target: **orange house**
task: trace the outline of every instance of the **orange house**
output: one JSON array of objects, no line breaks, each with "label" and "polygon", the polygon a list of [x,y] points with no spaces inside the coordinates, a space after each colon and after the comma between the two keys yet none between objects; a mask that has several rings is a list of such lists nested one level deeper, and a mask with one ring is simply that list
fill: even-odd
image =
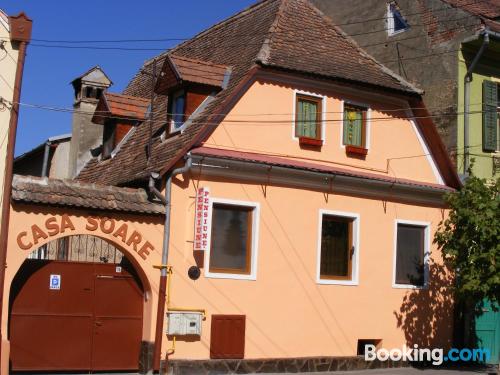
[{"label": "orange house", "polygon": [[[461,185],[421,98],[423,92],[375,61],[307,0],[265,0],[214,26],[145,64],[122,94],[103,93],[94,119],[104,127],[106,156],[93,157],[76,178],[80,187],[97,184],[147,189],[155,206],[166,204],[165,219],[143,220],[113,210],[111,219],[134,223],[149,238],[151,255],[142,258],[125,236],[101,234],[124,252],[151,286],[152,299],[146,315],[142,340],[157,344],[152,351],[156,365],[166,357],[179,374],[212,364],[208,359],[226,359],[229,367],[244,362],[250,372],[265,361],[272,366],[299,358],[324,358],[310,361],[315,368],[341,366],[333,358],[352,357],[357,367],[367,366],[358,356],[366,343],[392,349],[407,344],[434,347],[449,347],[452,337],[451,278],[432,239],[439,223],[447,215],[442,196]],[[14,203],[15,218],[30,220],[18,203]],[[150,98],[153,88],[156,96],[146,116],[144,98]],[[18,197],[18,202],[35,202],[29,197]],[[19,251],[13,237],[11,252]]]}]

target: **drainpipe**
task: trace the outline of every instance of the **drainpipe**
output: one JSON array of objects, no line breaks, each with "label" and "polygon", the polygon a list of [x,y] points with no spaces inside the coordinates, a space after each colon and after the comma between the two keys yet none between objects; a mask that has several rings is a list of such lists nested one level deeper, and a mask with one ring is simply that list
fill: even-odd
[{"label": "drainpipe", "polygon": [[[4,180],[2,202],[2,206],[0,230],[0,343],[3,342],[6,332],[2,332],[2,323],[1,323],[3,311],[4,284],[7,252],[9,221],[10,216],[11,190],[13,175],[13,163],[19,111],[19,105],[21,94],[21,90],[25,59],[27,46],[31,39],[32,20],[27,17],[23,12],[16,16],[9,16],[10,36],[11,44],[18,43],[18,54],[13,93],[12,106],[10,112],[10,119],[8,133]],[[0,369],[3,375],[3,362],[1,350],[0,351]]]},{"label": "drainpipe", "polygon": [[43,163],[42,168],[42,172],[41,176],[43,177],[47,177],[48,175],[48,162],[51,144],[50,140],[45,143],[44,152]]},{"label": "drainpipe", "polygon": [[469,130],[470,112],[469,114],[470,106],[470,84],[473,78],[473,71],[487,47],[489,43],[489,33],[487,29],[483,33],[483,42],[480,48],[468,69],[464,78],[464,157],[463,164],[464,170],[463,172],[465,176],[469,168]]},{"label": "drainpipe", "polygon": [[171,209],[171,194],[172,178],[177,175],[186,173],[192,168],[192,159],[189,152],[186,157],[186,161],[183,167],[172,170],[167,176],[165,188],[165,197],[155,188],[155,182],[160,176],[156,173],[152,173],[149,182],[149,191],[165,205],[165,212],[164,235],[162,251],[162,259],[160,280],[159,287],[159,292],[156,327],[153,363],[155,371],[160,369],[161,348],[163,333],[163,325],[165,313],[166,294],[167,274],[169,250],[170,227]]}]

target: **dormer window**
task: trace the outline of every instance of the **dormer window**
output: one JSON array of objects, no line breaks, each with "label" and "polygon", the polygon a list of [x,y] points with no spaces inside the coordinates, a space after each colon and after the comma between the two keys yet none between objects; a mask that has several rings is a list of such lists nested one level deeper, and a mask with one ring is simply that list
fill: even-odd
[{"label": "dormer window", "polygon": [[223,90],[227,87],[230,77],[231,69],[227,66],[216,64],[210,62],[187,58],[183,56],[171,55],[167,55],[159,76],[156,82],[155,93],[168,96],[168,113],[165,126],[166,136],[173,136],[179,134],[190,122],[211,100],[219,91]]},{"label": "dormer window", "polygon": [[102,160],[107,159],[111,156],[112,152],[116,146],[116,124],[114,123],[107,123],[104,127],[103,133]]},{"label": "dormer window", "polygon": [[100,96],[92,121],[93,123],[103,125],[103,129],[102,152],[101,156],[103,160],[112,157],[114,152],[116,153],[125,137],[127,137],[130,132],[134,127],[139,125],[147,119],[147,112],[150,105],[150,100],[142,98],[100,91],[98,88],[95,94]]},{"label": "dormer window", "polygon": [[409,27],[409,25],[402,15],[399,8],[396,3],[392,2],[392,3],[387,4],[387,31],[389,36],[390,36],[406,31]]},{"label": "dormer window", "polygon": [[186,102],[186,95],[184,90],[178,90],[171,95],[170,110],[170,133],[174,133],[180,131],[184,123]]}]

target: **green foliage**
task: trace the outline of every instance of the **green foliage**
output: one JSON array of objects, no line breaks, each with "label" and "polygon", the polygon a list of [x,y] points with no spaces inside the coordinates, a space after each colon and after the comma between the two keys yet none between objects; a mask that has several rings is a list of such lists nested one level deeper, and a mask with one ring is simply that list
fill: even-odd
[{"label": "green foliage", "polygon": [[500,178],[495,181],[489,181],[476,177],[471,174],[460,191],[447,194],[445,199],[450,209],[449,216],[440,223],[434,241],[442,251],[445,260],[456,273],[455,287],[456,297],[460,300],[475,304],[486,298],[492,301],[500,302],[500,198],[499,194]]}]

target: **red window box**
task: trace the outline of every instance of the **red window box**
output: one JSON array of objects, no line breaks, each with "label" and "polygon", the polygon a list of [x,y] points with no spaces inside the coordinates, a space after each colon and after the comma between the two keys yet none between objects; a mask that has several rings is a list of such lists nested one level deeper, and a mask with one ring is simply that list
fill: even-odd
[{"label": "red window box", "polygon": [[299,144],[302,145],[313,146],[320,147],[323,145],[323,141],[324,140],[320,139],[305,137],[299,137]]},{"label": "red window box", "polygon": [[362,156],[366,156],[368,151],[366,148],[357,146],[350,145],[346,145],[346,153],[349,154],[357,155]]}]

